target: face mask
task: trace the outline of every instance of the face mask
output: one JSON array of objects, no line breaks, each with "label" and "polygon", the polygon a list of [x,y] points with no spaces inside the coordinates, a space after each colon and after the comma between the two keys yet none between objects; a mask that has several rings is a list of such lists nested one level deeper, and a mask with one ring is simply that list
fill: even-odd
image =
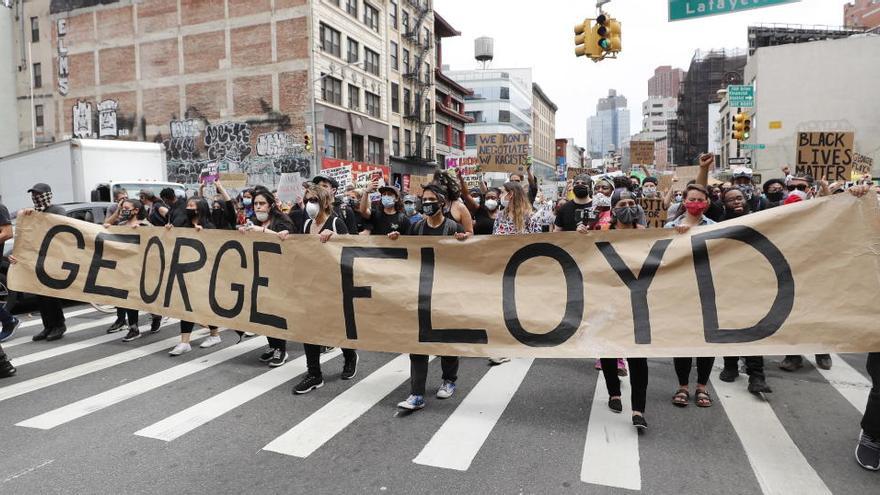
[{"label": "face mask", "polygon": [[405,212],[409,215],[413,215],[415,212],[415,207],[412,203],[408,203],[404,205]]},{"label": "face mask", "polygon": [[320,211],[320,206],[316,203],[308,202],[305,208],[306,212],[311,219],[315,219]]},{"label": "face mask", "polygon": [[593,205],[597,208],[610,209],[611,205],[611,198],[602,193],[596,193],[593,198]]},{"label": "face mask", "polygon": [[248,207],[252,205],[252,199],[250,198],[243,198],[242,202],[244,206]]},{"label": "face mask", "polygon": [[32,198],[34,205],[36,211],[43,211],[50,206],[52,197],[52,193],[50,191],[45,193],[33,194]]},{"label": "face mask", "polygon": [[497,209],[498,205],[498,201],[493,199],[488,199],[485,203],[486,208],[490,211],[494,211]]},{"label": "face mask", "polygon": [[381,202],[384,208],[390,208],[394,206],[396,202],[396,198],[393,196],[383,195],[381,198]]},{"label": "face mask", "polygon": [[647,187],[647,186],[642,188],[642,192],[644,196],[652,195],[656,193],[656,188],[654,187]]},{"label": "face mask", "polygon": [[509,204],[509,199],[506,197],[502,197],[500,201],[501,203],[502,208],[507,208]]},{"label": "face mask", "polygon": [[479,197],[472,197],[472,198],[477,205],[478,207],[481,203],[481,198]]},{"label": "face mask", "polygon": [[629,207],[619,207],[614,209],[614,215],[616,219],[620,222],[624,224],[631,225],[636,224],[639,216],[639,206],[631,206]]},{"label": "face mask", "polygon": [[423,202],[422,205],[422,213],[426,216],[430,217],[434,215],[440,211],[439,202]]},{"label": "face mask", "polygon": [[582,199],[588,197],[589,193],[589,188],[584,185],[577,185],[573,187],[573,192],[576,197]]},{"label": "face mask", "polygon": [[192,220],[197,218],[198,217],[198,213],[196,209],[187,209],[186,212],[188,219]]},{"label": "face mask", "polygon": [[751,185],[740,185],[736,188],[741,191],[746,201],[748,201],[752,199],[753,193],[753,189]]},{"label": "face mask", "polygon": [[681,194],[676,194],[674,200],[675,198],[675,202],[680,203],[681,203],[683,198]]},{"label": "face mask", "polygon": [[267,212],[255,212],[255,216],[257,220],[261,222],[265,222],[267,221],[269,217],[269,213]]},{"label": "face mask", "polygon": [[126,221],[130,219],[132,215],[132,210],[127,210],[124,209],[120,210],[120,215],[119,215],[121,220]]},{"label": "face mask", "polygon": [[704,201],[699,201],[695,202],[689,202],[685,203],[685,207],[688,213],[694,216],[702,215],[708,205],[708,203]]},{"label": "face mask", "polygon": [[784,192],[780,191],[775,191],[771,192],[767,192],[767,199],[772,202],[777,202],[782,201],[784,196]]},{"label": "face mask", "polygon": [[798,197],[802,200],[806,200],[808,199],[808,195],[806,191],[795,190],[791,191],[790,191],[789,195],[792,196],[792,195]]}]

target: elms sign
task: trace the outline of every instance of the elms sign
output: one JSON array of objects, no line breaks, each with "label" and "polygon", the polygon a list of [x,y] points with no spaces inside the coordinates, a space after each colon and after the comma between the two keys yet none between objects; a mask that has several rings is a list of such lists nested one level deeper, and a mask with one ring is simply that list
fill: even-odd
[{"label": "elms sign", "polygon": [[801,0],[669,0],[669,21],[682,20],[713,15],[732,13],[738,11],[772,6],[800,1]]}]

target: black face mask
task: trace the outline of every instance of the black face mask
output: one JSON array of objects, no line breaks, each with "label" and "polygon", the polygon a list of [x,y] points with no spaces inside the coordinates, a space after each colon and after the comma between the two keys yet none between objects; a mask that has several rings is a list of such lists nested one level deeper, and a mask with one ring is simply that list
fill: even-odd
[{"label": "black face mask", "polygon": [[440,211],[440,206],[438,202],[423,202],[421,209],[423,214],[429,217],[433,216]]},{"label": "black face mask", "polygon": [[223,220],[223,212],[219,209],[214,209],[212,212],[212,223],[216,226],[221,224]]},{"label": "black face mask", "polygon": [[573,192],[576,197],[581,199],[585,198],[589,196],[589,187],[582,185],[577,185],[573,187]]},{"label": "black face mask", "polygon": [[772,192],[768,192],[766,196],[769,201],[773,202],[777,202],[782,201],[784,196],[784,192],[780,191],[776,191]]},{"label": "black face mask", "polygon": [[193,220],[198,218],[198,211],[194,209],[187,209],[186,211],[187,217],[188,219]]}]

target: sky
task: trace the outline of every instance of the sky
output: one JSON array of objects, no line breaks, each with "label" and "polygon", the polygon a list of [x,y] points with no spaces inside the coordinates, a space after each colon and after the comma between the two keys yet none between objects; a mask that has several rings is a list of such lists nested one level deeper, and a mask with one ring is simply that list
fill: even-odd
[{"label": "sky", "polygon": [[668,22],[668,0],[613,0],[603,8],[622,23],[622,50],[617,59],[598,62],[574,55],[574,26],[596,15],[595,2],[580,0],[434,0],[434,9],[463,35],[443,39],[443,63],[453,70],[466,70],[480,67],[474,59],[474,39],[483,36],[494,37],[495,58],[489,68],[533,67],[533,79],[559,108],[556,114],[556,138],[574,138],[577,145],[586,146],[586,120],[594,113],[598,99],[607,95],[610,88],[625,96],[631,113],[631,130],[633,134],[641,130],[641,103],[647,99],[647,82],[657,66],[670,65],[687,70],[696,49],[747,48],[747,26],[774,23],[839,26],[843,24],[843,0],[805,0],[795,3],[683,21]]}]

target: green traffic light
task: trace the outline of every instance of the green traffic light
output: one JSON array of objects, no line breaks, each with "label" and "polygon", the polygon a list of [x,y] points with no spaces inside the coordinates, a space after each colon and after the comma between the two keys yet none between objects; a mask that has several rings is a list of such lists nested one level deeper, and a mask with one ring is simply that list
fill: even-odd
[{"label": "green traffic light", "polygon": [[743,134],[743,140],[748,140],[750,136],[750,133],[746,132],[744,133]]},{"label": "green traffic light", "polygon": [[604,38],[599,41],[599,45],[603,50],[607,50],[610,49],[611,45],[610,41],[608,39]]}]

